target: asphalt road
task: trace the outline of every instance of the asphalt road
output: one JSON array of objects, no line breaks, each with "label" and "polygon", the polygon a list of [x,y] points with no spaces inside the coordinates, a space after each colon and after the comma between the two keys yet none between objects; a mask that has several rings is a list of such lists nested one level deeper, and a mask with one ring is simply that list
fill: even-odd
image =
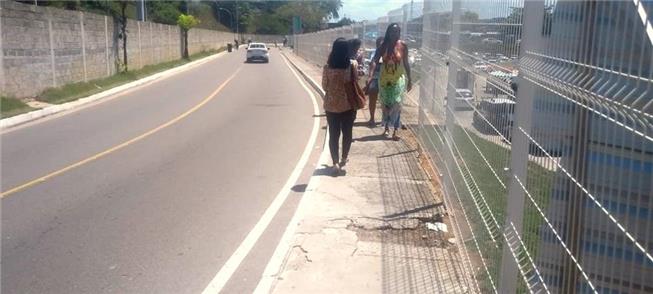
[{"label": "asphalt road", "polygon": [[[3,198],[2,203],[2,293],[199,293],[204,289],[254,226],[292,173],[310,137],[313,125],[313,107],[310,97],[292,73],[277,50],[273,48],[270,64],[245,64],[244,49],[224,55],[212,61],[84,109],[9,131],[1,135],[1,188],[5,191],[85,159],[137,137],[173,120],[202,102],[234,75],[215,97],[176,122],[130,144]],[[267,231],[235,273],[224,292],[252,292],[300,197],[292,194]]]}]

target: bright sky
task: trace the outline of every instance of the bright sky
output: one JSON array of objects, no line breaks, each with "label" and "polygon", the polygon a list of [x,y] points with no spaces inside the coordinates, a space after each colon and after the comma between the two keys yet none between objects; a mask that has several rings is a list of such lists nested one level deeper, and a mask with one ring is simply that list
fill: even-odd
[{"label": "bright sky", "polygon": [[342,17],[346,16],[357,21],[366,20],[376,20],[378,17],[387,15],[387,12],[394,9],[399,8],[406,3],[410,3],[410,0],[343,0],[343,6],[340,11],[340,16]]}]

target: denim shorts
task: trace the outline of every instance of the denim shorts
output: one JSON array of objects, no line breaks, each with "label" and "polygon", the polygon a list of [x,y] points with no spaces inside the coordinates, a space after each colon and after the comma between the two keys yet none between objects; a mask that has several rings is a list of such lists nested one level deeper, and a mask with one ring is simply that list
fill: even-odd
[{"label": "denim shorts", "polygon": [[378,93],[379,89],[378,84],[378,78],[374,78],[369,82],[368,92],[373,93]]}]

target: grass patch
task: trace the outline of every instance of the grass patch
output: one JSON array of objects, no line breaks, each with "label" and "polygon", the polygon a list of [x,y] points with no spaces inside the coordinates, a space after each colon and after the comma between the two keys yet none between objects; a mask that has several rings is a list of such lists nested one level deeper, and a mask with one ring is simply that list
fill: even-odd
[{"label": "grass patch", "polygon": [[68,102],[92,95],[151,75],[163,71],[185,64],[191,61],[197,60],[220,52],[224,51],[224,47],[219,49],[201,52],[191,55],[188,60],[182,59],[160,63],[153,65],[147,65],[140,69],[113,75],[108,77],[85,82],[81,82],[68,84],[61,87],[47,89],[42,92],[37,99],[41,101],[53,104],[59,104]]},{"label": "grass patch", "polygon": [[0,96],[0,118],[5,118],[28,112],[36,109],[29,106],[22,101],[18,99],[9,97]]},{"label": "grass patch", "polygon": [[[467,213],[492,279],[496,282],[500,279],[499,275],[503,241],[495,247],[485,227],[464,181],[463,176],[474,180],[500,226],[504,224],[508,192],[499,182],[499,178],[507,187],[512,179],[502,170],[510,165],[510,153],[509,149],[480,137],[471,130],[464,131],[462,127],[456,125],[451,132],[451,137],[459,149],[453,151],[456,155],[455,159],[462,167],[463,159],[469,170],[468,174],[462,175],[453,164],[453,183],[460,194],[461,201]],[[540,208],[546,212],[548,208],[555,180],[555,173],[533,162],[528,162],[527,166],[528,174],[525,185]],[[523,229],[521,236],[531,257],[536,260],[541,242],[540,233],[544,220],[531,202],[526,198],[524,209]],[[436,138],[445,138],[443,129],[429,126],[423,129],[420,138],[425,145],[432,145],[426,148],[432,154],[438,153],[444,156],[450,156],[450,152],[445,144]],[[478,273],[479,285],[483,293],[492,291],[489,279],[483,269]],[[526,286],[519,277],[518,293],[527,292]],[[478,250],[473,243],[464,243],[472,253]],[[479,149],[484,156],[488,163],[480,156]],[[490,167],[497,173],[495,177]],[[524,256],[522,251],[518,257]]]}]

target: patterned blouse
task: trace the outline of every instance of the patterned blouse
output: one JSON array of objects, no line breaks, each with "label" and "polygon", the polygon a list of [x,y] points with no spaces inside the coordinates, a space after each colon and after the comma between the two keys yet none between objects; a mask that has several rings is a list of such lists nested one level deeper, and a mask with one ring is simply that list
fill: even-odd
[{"label": "patterned blouse", "polygon": [[[331,112],[339,113],[351,110],[353,108],[348,101],[346,92],[345,85],[351,81],[351,67],[346,69],[337,69],[329,68],[326,64],[323,68],[322,87],[326,93],[323,99],[323,106],[326,111]],[[355,60],[351,60],[352,67],[357,69],[358,64]]]}]

